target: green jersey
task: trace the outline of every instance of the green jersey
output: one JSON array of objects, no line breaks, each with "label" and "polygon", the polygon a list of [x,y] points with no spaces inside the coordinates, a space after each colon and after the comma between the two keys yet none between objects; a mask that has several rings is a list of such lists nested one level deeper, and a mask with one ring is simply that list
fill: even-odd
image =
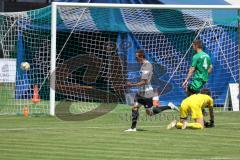
[{"label": "green jersey", "polygon": [[211,64],[211,61],[209,55],[202,51],[201,51],[197,53],[193,56],[192,63],[192,65],[191,66],[195,68],[195,70],[194,74],[193,79],[200,79],[204,81],[205,82],[209,81],[208,80],[208,70]]}]

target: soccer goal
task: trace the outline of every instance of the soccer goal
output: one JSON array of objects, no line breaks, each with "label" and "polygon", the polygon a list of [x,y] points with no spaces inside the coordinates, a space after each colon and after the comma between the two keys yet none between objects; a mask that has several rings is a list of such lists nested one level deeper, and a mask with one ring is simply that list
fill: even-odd
[{"label": "soccer goal", "polygon": [[[137,92],[137,88],[126,88],[126,81],[135,82],[139,80],[139,73],[140,67],[135,58],[135,50],[140,49],[145,51],[148,60],[153,64],[154,74],[152,81],[153,87],[159,90],[161,105],[167,105],[170,101],[178,105],[186,94],[181,86],[188,72],[194,53],[192,49],[192,42],[196,39],[203,41],[204,51],[210,55],[214,70],[205,86],[210,89],[218,110],[231,110],[231,107],[224,106],[229,84],[239,82],[239,17],[238,10],[240,6],[229,6],[161,5],[122,4],[66,3],[55,2],[50,6],[36,10],[14,13],[0,13],[0,50],[1,54],[0,65],[1,74],[0,83],[0,114],[21,114],[24,107],[28,107],[31,114],[47,114],[54,115],[58,112],[80,113],[87,113],[94,110],[101,116],[101,112],[110,111],[120,104],[125,104],[125,94]],[[23,69],[22,62],[30,63],[30,69]]]}]

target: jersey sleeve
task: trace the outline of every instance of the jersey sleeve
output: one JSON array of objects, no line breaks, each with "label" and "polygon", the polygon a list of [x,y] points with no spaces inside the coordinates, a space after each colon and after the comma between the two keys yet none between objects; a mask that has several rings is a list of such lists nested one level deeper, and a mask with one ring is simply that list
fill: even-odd
[{"label": "jersey sleeve", "polygon": [[206,96],[208,97],[208,106],[212,108],[214,104],[213,100],[210,96]]},{"label": "jersey sleeve", "polygon": [[193,56],[192,61],[191,67],[192,67],[196,68],[197,64],[197,59],[198,61],[197,56]]}]

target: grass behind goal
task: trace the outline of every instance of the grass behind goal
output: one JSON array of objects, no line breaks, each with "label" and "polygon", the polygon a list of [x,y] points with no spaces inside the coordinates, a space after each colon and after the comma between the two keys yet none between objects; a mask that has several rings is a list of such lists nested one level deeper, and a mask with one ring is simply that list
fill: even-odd
[{"label": "grass behind goal", "polygon": [[171,120],[171,116],[177,116],[176,112],[165,112],[161,114],[162,118],[148,119],[145,118],[145,113],[141,112],[139,127],[140,131],[133,133],[122,132],[130,126],[130,110],[121,108],[117,108],[115,111],[104,116],[93,120],[82,122],[68,122],[62,121],[53,117],[31,117],[25,118],[21,116],[0,116],[0,147],[1,159],[8,160],[29,160],[38,160],[42,159],[49,160],[74,160],[78,159],[83,160],[103,160],[112,159],[116,160],[127,159],[140,160],[138,159],[153,160],[157,160],[161,159],[174,160],[182,159],[189,160],[208,160],[225,159],[238,160],[240,155],[239,149],[240,145],[240,123],[238,122],[239,112],[222,112],[216,113],[216,127],[211,129],[195,130],[166,130],[165,127]]}]

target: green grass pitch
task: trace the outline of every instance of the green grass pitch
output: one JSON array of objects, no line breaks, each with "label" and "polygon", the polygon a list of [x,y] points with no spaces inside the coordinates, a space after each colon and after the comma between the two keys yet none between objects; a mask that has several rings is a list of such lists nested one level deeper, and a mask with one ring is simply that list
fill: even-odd
[{"label": "green grass pitch", "polygon": [[138,127],[141,131],[128,133],[123,131],[129,128],[130,124],[130,110],[120,109],[116,108],[113,112],[98,118],[89,121],[79,122],[68,122],[60,120],[55,117],[50,117],[46,116],[38,117],[6,116],[0,116],[0,159],[5,160],[81,160],[120,160],[124,159],[129,160],[176,160],[180,159],[187,160],[230,160],[240,160],[240,121],[239,123],[240,112],[228,112],[216,113],[216,128],[197,130],[179,130],[175,129],[169,130],[165,129],[166,125],[171,121],[173,117],[177,116],[177,112],[166,112],[152,119],[148,118],[141,111],[141,118]]}]

